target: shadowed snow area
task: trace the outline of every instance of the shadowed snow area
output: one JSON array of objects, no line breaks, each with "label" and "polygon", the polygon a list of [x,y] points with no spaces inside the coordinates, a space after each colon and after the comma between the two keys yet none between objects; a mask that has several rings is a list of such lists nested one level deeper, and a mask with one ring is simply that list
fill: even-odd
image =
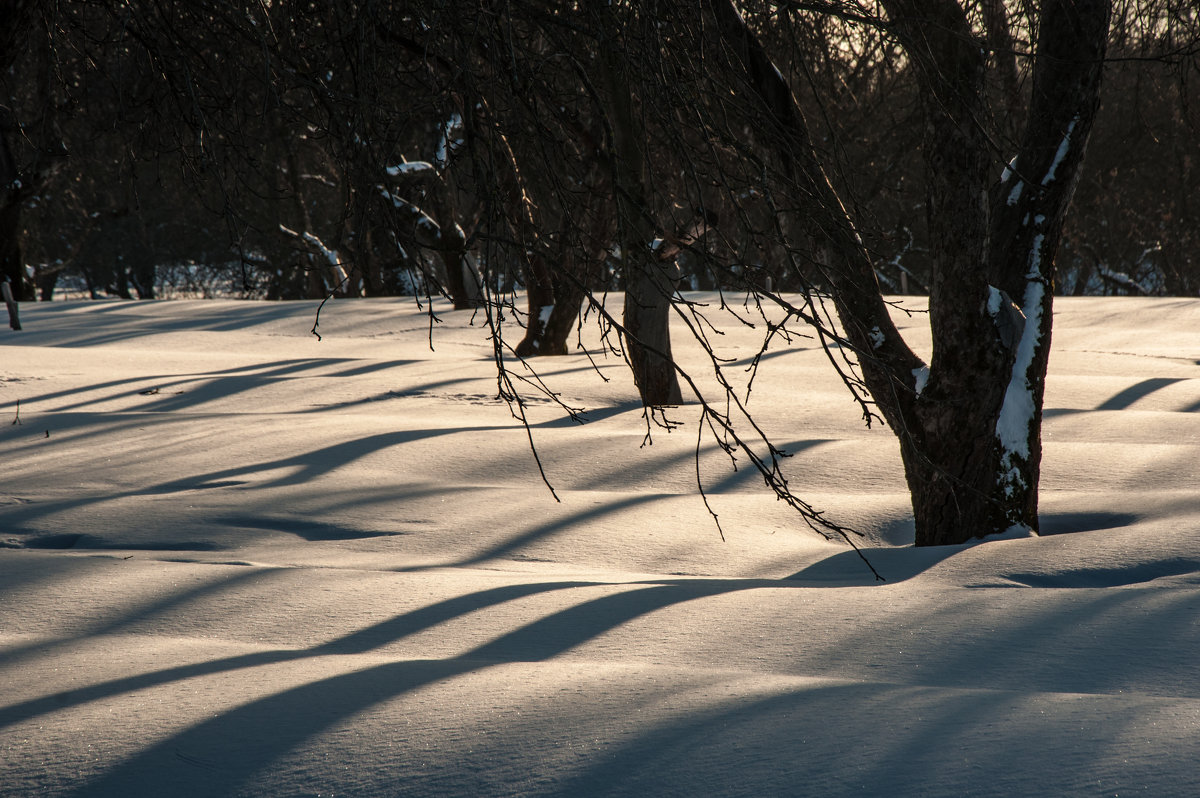
[{"label": "shadowed snow area", "polygon": [[[896,441],[889,429],[868,429],[813,340],[772,343],[748,403],[772,438],[793,454],[785,468],[795,492],[833,519],[860,531],[864,554],[888,582],[879,584],[853,549],[813,533],[741,463],[736,471],[712,440],[697,440],[698,405],[668,410],[678,430],[648,429],[626,368],[585,333],[589,353],[532,362],[548,386],[583,414],[577,423],[543,396],[527,397],[532,436],[559,503],[542,482],[524,430],[497,397],[493,350],[480,317],[436,303],[437,323],[407,300],[332,301],[321,313],[321,341],[310,335],[316,303],[130,302],[26,304],[21,333],[0,333],[0,795],[9,796],[776,796],[1200,795],[1200,300],[1058,299],[1044,433],[1043,537],[917,551]],[[722,314],[716,296],[694,295],[710,303],[728,373],[746,378],[759,333]],[[674,330],[679,359],[707,388],[704,353]],[[921,314],[897,317],[918,348],[929,348]],[[725,540],[696,492],[698,472]]]}]

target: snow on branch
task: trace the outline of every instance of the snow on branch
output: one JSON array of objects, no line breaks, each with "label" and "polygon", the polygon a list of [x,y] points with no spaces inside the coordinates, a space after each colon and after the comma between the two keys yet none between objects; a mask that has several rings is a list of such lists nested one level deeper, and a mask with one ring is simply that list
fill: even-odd
[{"label": "snow on branch", "polygon": [[1115,271],[1102,266],[1097,269],[1102,280],[1127,291],[1134,295],[1153,296],[1153,291],[1124,272]]},{"label": "snow on branch", "polygon": [[[438,222],[417,206],[392,192],[383,186],[377,186],[379,192],[395,209],[411,219],[418,244],[435,249],[443,248],[447,242],[447,238],[441,226]],[[466,236],[461,229],[456,225],[451,235],[460,240]]]},{"label": "snow on branch", "polygon": [[280,224],[279,229],[286,234],[304,241],[313,250],[320,254],[327,262],[339,286],[348,280],[348,275],[342,263],[338,252],[329,248],[316,236],[306,231],[301,233]]},{"label": "snow on branch", "polygon": [[404,177],[427,176],[432,174],[436,174],[436,169],[431,163],[424,161],[406,161],[399,164],[386,168],[386,173],[392,177]]}]

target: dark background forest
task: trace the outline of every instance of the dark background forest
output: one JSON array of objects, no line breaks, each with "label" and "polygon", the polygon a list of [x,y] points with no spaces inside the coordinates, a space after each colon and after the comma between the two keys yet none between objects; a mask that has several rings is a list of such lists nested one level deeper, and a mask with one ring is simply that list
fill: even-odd
[{"label": "dark background forest", "polygon": [[[448,293],[462,303],[480,273],[501,290],[528,286],[538,265],[518,256],[490,222],[527,200],[555,268],[582,249],[596,260],[574,270],[593,290],[622,289],[621,254],[605,224],[581,216],[589,202],[597,220],[611,201],[599,122],[590,108],[604,34],[565,6],[513,3],[112,3],[64,2],[27,14],[0,83],[0,129],[19,208],[19,243],[25,298],[221,296],[279,299]],[[1200,193],[1200,71],[1187,39],[1197,13],[1185,3],[1143,3],[1114,16],[1099,114],[1058,255],[1057,293],[1195,295],[1200,291],[1197,204]],[[858,5],[833,4],[779,14],[780,4],[745,4],[747,18],[809,111],[813,137],[835,185],[853,206],[885,292],[926,292],[930,268],[922,179],[920,109],[909,59]],[[989,57],[997,156],[1020,128],[1035,16],[1019,3],[969,5],[996,46]],[[639,114],[652,104],[673,106],[676,127],[651,138],[647,161],[656,192],[695,207],[706,191],[681,174],[675,154],[688,134],[687,116],[705,106],[702,87],[672,82],[669,57],[655,65],[670,91],[651,97],[642,87],[628,86]],[[782,290],[796,287],[771,251],[737,251],[738,242],[710,235],[679,258],[683,288],[736,287],[740,274],[757,269]],[[662,207],[659,236],[689,228],[688,214]],[[501,150],[519,166],[519,187],[495,161]],[[571,193],[591,195],[586,204],[562,200]]]}]

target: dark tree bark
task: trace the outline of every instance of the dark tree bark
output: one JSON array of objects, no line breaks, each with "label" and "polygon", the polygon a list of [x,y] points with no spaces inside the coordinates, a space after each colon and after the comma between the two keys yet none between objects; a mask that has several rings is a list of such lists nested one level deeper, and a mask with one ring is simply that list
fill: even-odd
[{"label": "dark tree bark", "polygon": [[556,284],[562,280],[561,276],[545,262],[545,256],[535,252],[529,258],[524,278],[528,312],[525,334],[514,350],[519,357],[527,357],[566,354],[565,338],[561,347],[549,336],[549,322],[557,305]]},{"label": "dark tree bark", "polygon": [[1006,139],[1014,139],[1021,131],[1025,122],[1026,109],[1021,94],[1017,54],[1012,36],[1008,10],[1003,0],[982,0],[980,5],[986,42],[994,72],[998,75],[1000,108],[996,114],[998,127]]},{"label": "dark tree bark", "polygon": [[442,178],[438,178],[430,188],[430,209],[438,225],[437,252],[443,264],[446,277],[446,288],[456,310],[464,310],[478,307],[481,293],[478,276],[470,265],[466,234],[457,220],[458,216],[450,197],[450,190]]},{"label": "dark tree bark", "polygon": [[627,253],[625,262],[630,272],[626,279],[623,318],[627,354],[642,401],[647,406],[677,405],[682,403],[682,394],[672,359],[669,329],[670,299],[678,279],[678,269],[674,262],[664,263],[641,253]]},{"label": "dark tree bark", "polygon": [[608,182],[597,176],[589,182],[589,189],[576,226],[562,231],[553,252],[554,264],[547,264],[541,257],[526,278],[529,314],[526,332],[514,351],[522,357],[568,354],[568,339],[578,320],[584,298],[597,282],[608,244],[612,241],[614,229],[612,191]]},{"label": "dark tree bark", "polygon": [[645,136],[635,115],[628,82],[622,73],[620,24],[611,8],[601,6],[598,10],[605,20],[606,37],[600,41],[599,67],[605,94],[606,113],[611,139],[612,166],[617,226],[617,242],[620,246],[625,282],[623,317],[625,349],[641,399],[646,406],[678,405],[682,402],[682,395],[671,352],[669,325],[672,298],[676,291],[679,274],[675,261],[660,261],[649,248],[656,232],[646,201],[645,174],[646,165]]},{"label": "dark tree bark", "polygon": [[[986,53],[972,32],[964,12],[955,0],[891,0],[887,7],[898,37],[913,61],[924,106],[924,143],[927,219],[934,252],[929,304],[934,346],[927,383],[912,403],[917,422],[901,447],[910,489],[919,544],[951,543],[1008,529],[1006,501],[998,494],[998,467],[994,427],[1004,398],[1009,354],[996,333],[996,323],[986,312],[990,281],[986,249],[989,224],[988,184],[993,161],[983,121],[986,117]],[[1034,530],[1038,520],[1021,516]]]},{"label": "dark tree bark", "polygon": [[993,195],[988,260],[992,277],[988,309],[996,306],[996,291],[1018,300],[1024,320],[1021,338],[1010,345],[1005,394],[995,429],[999,460],[997,494],[1004,507],[1004,522],[1037,530],[1037,499],[1040,474],[1042,407],[1051,341],[1052,305],[1056,258],[1065,219],[1076,185],[1097,111],[1112,0],[1047,0],[1042,9],[1027,127],[1013,165]]},{"label": "dark tree bark", "polygon": [[0,126],[0,281],[7,281],[14,302],[33,300],[33,290],[26,277],[20,248],[21,208],[26,196],[25,186],[10,149],[6,131]]},{"label": "dark tree bark", "polygon": [[[0,275],[0,281],[7,280],[15,302],[34,299],[34,289],[26,277],[20,250],[20,211],[28,188],[23,182],[9,144],[10,119],[0,119]],[[26,37],[32,29],[36,11],[41,4],[28,0],[11,0],[0,5],[0,73],[7,73],[16,59]]]},{"label": "dark tree bark", "polygon": [[934,355],[927,368],[908,348],[889,319],[866,255],[848,215],[822,172],[802,114],[783,79],[730,1],[714,0],[711,4],[730,52],[777,127],[776,154],[793,169],[800,212],[813,221],[813,237],[826,246],[834,301],[848,339],[858,352],[865,384],[899,441],[912,500],[918,545],[950,544],[1018,528],[1036,531],[1041,411],[1049,346],[1054,255],[1096,110],[1110,9],[1110,0],[1047,0],[1043,5],[1028,123],[1010,176],[991,192],[993,160],[986,130],[985,50],[973,34],[963,9],[953,0],[884,0],[891,27],[913,62],[925,107],[926,204],[934,250],[930,305]]}]

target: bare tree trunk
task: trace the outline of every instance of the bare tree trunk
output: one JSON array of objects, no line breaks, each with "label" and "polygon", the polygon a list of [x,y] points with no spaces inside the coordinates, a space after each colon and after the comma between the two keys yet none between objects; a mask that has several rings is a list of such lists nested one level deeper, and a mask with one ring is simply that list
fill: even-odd
[{"label": "bare tree trunk", "polygon": [[[529,258],[524,277],[528,311],[525,334],[515,348],[515,353],[521,357],[528,357],[566,354],[565,338],[561,347],[548,336],[549,323],[558,304],[556,293],[556,272],[547,265],[543,253],[533,253]],[[557,269],[562,269],[564,265],[560,260]]]},{"label": "bare tree trunk", "polygon": [[[0,109],[0,212],[0,282],[7,281],[14,302],[33,298],[31,289],[28,293],[19,243],[20,225],[20,212],[24,191],[8,139],[9,128],[8,109]],[[38,4],[22,0],[0,4],[0,72],[7,73],[16,59],[22,39],[30,28],[34,9]],[[14,329],[19,329],[19,323],[14,325]]]},{"label": "bare tree trunk", "polygon": [[[1037,530],[1037,497],[1040,474],[1042,409],[1050,348],[1055,261],[1067,212],[1073,196],[1099,104],[1099,95],[1112,6],[1111,0],[1046,0],[1042,9],[1029,117],[1019,153],[994,197],[988,256],[993,288],[1017,302],[1024,320],[1020,336],[1009,344],[1004,399],[994,428],[999,460],[997,487],[1006,507],[1006,522]],[[988,308],[996,304],[994,292]]]},{"label": "bare tree trunk", "polygon": [[480,292],[474,276],[470,271],[465,236],[460,226],[451,218],[445,218],[441,228],[442,244],[438,254],[444,264],[447,280],[447,290],[450,295],[456,310],[471,309],[478,306]]},{"label": "bare tree trunk", "polygon": [[465,232],[459,222],[459,217],[450,185],[445,175],[438,175],[436,179],[426,182],[427,196],[426,201],[430,217],[434,219],[438,227],[437,254],[444,267],[445,277],[445,289],[451,299],[456,310],[478,308],[480,297],[480,287],[468,261],[467,240]]},{"label": "bare tree trunk", "polygon": [[918,70],[926,105],[926,156],[929,226],[936,248],[930,307],[934,354],[925,386],[914,404],[919,425],[901,446],[913,503],[918,545],[947,544],[1010,530],[1037,531],[1041,448],[1041,414],[1050,341],[1055,254],[1096,111],[1111,0],[1046,0],[1042,7],[1032,98],[1020,149],[997,194],[991,197],[991,144],[981,125],[985,110],[984,63],[962,9],[952,0],[885,0],[892,23]]},{"label": "bare tree trunk", "polygon": [[[300,227],[300,232],[315,235],[301,180],[299,161],[293,145],[286,143],[286,161],[288,172],[288,183],[295,214]],[[306,299],[323,299],[327,294],[327,288],[322,277],[325,264],[320,263],[311,251],[305,250],[303,256],[305,289]]]},{"label": "bare tree trunk", "polygon": [[6,130],[0,126],[0,282],[7,281],[14,302],[27,301],[34,299],[33,289],[26,276],[20,248],[20,215],[26,192],[8,143]]},{"label": "bare tree trunk", "polygon": [[1041,412],[1050,336],[1053,260],[1096,109],[1111,0],[1045,0],[1029,121],[1011,173],[994,198],[987,194],[991,179],[990,140],[980,125],[985,118],[984,51],[974,37],[963,10],[954,0],[885,0],[892,27],[914,64],[926,110],[925,147],[931,239],[936,242],[930,304],[934,356],[928,369],[913,355],[888,319],[864,253],[845,210],[822,173],[802,115],[786,84],[730,1],[711,0],[725,40],[746,71],[747,80],[785,134],[773,143],[781,160],[796,171],[798,204],[829,251],[835,304],[849,340],[858,352],[865,383],[899,440],[912,501],[918,545],[951,544],[1017,527],[1036,531]]},{"label": "bare tree trunk", "polygon": [[663,263],[639,256],[636,260],[627,256],[626,263],[632,265],[626,281],[623,321],[626,332],[626,346],[635,381],[644,404],[649,406],[676,405],[682,403],[682,395],[671,354],[669,327],[670,298],[678,278],[678,271],[674,263]]},{"label": "bare tree trunk", "polygon": [[588,184],[589,194],[584,203],[582,225],[588,229],[569,229],[562,232],[556,248],[557,263],[555,268],[547,268],[545,264],[536,265],[527,278],[529,320],[525,335],[514,351],[522,357],[541,355],[565,355],[569,352],[568,340],[579,316],[584,298],[598,277],[608,245],[612,240],[614,228],[612,216],[611,187],[603,178],[595,177]]},{"label": "bare tree trunk", "polygon": [[678,270],[673,260],[665,264],[655,258],[650,248],[655,232],[646,202],[644,133],[635,115],[628,81],[623,77],[620,50],[619,24],[611,8],[603,6],[598,11],[607,17],[606,38],[600,42],[600,70],[606,94],[606,115],[611,131],[618,242],[620,246],[625,280],[624,319],[626,353],[643,403],[648,406],[681,404],[682,395],[671,353],[669,326],[671,303],[678,279]]},{"label": "bare tree trunk", "polygon": [[[986,129],[986,53],[973,36],[963,10],[955,0],[890,0],[886,6],[898,37],[914,63],[924,109],[925,126],[923,148],[927,190],[926,208],[933,258],[929,306],[934,345],[926,383],[912,404],[917,423],[901,446],[912,500],[918,545],[948,544],[1007,529],[1008,503],[998,492],[998,463],[994,427],[1004,396],[1009,354],[998,337],[996,323],[987,312],[990,279],[988,261],[989,200],[987,190],[993,162]],[[1036,528],[1036,514],[1021,513],[1022,520]]]},{"label": "bare tree trunk", "polygon": [[16,331],[22,330],[22,327],[19,316],[19,309],[11,291],[9,280],[4,280],[0,285],[0,290],[8,313],[10,328]]}]

